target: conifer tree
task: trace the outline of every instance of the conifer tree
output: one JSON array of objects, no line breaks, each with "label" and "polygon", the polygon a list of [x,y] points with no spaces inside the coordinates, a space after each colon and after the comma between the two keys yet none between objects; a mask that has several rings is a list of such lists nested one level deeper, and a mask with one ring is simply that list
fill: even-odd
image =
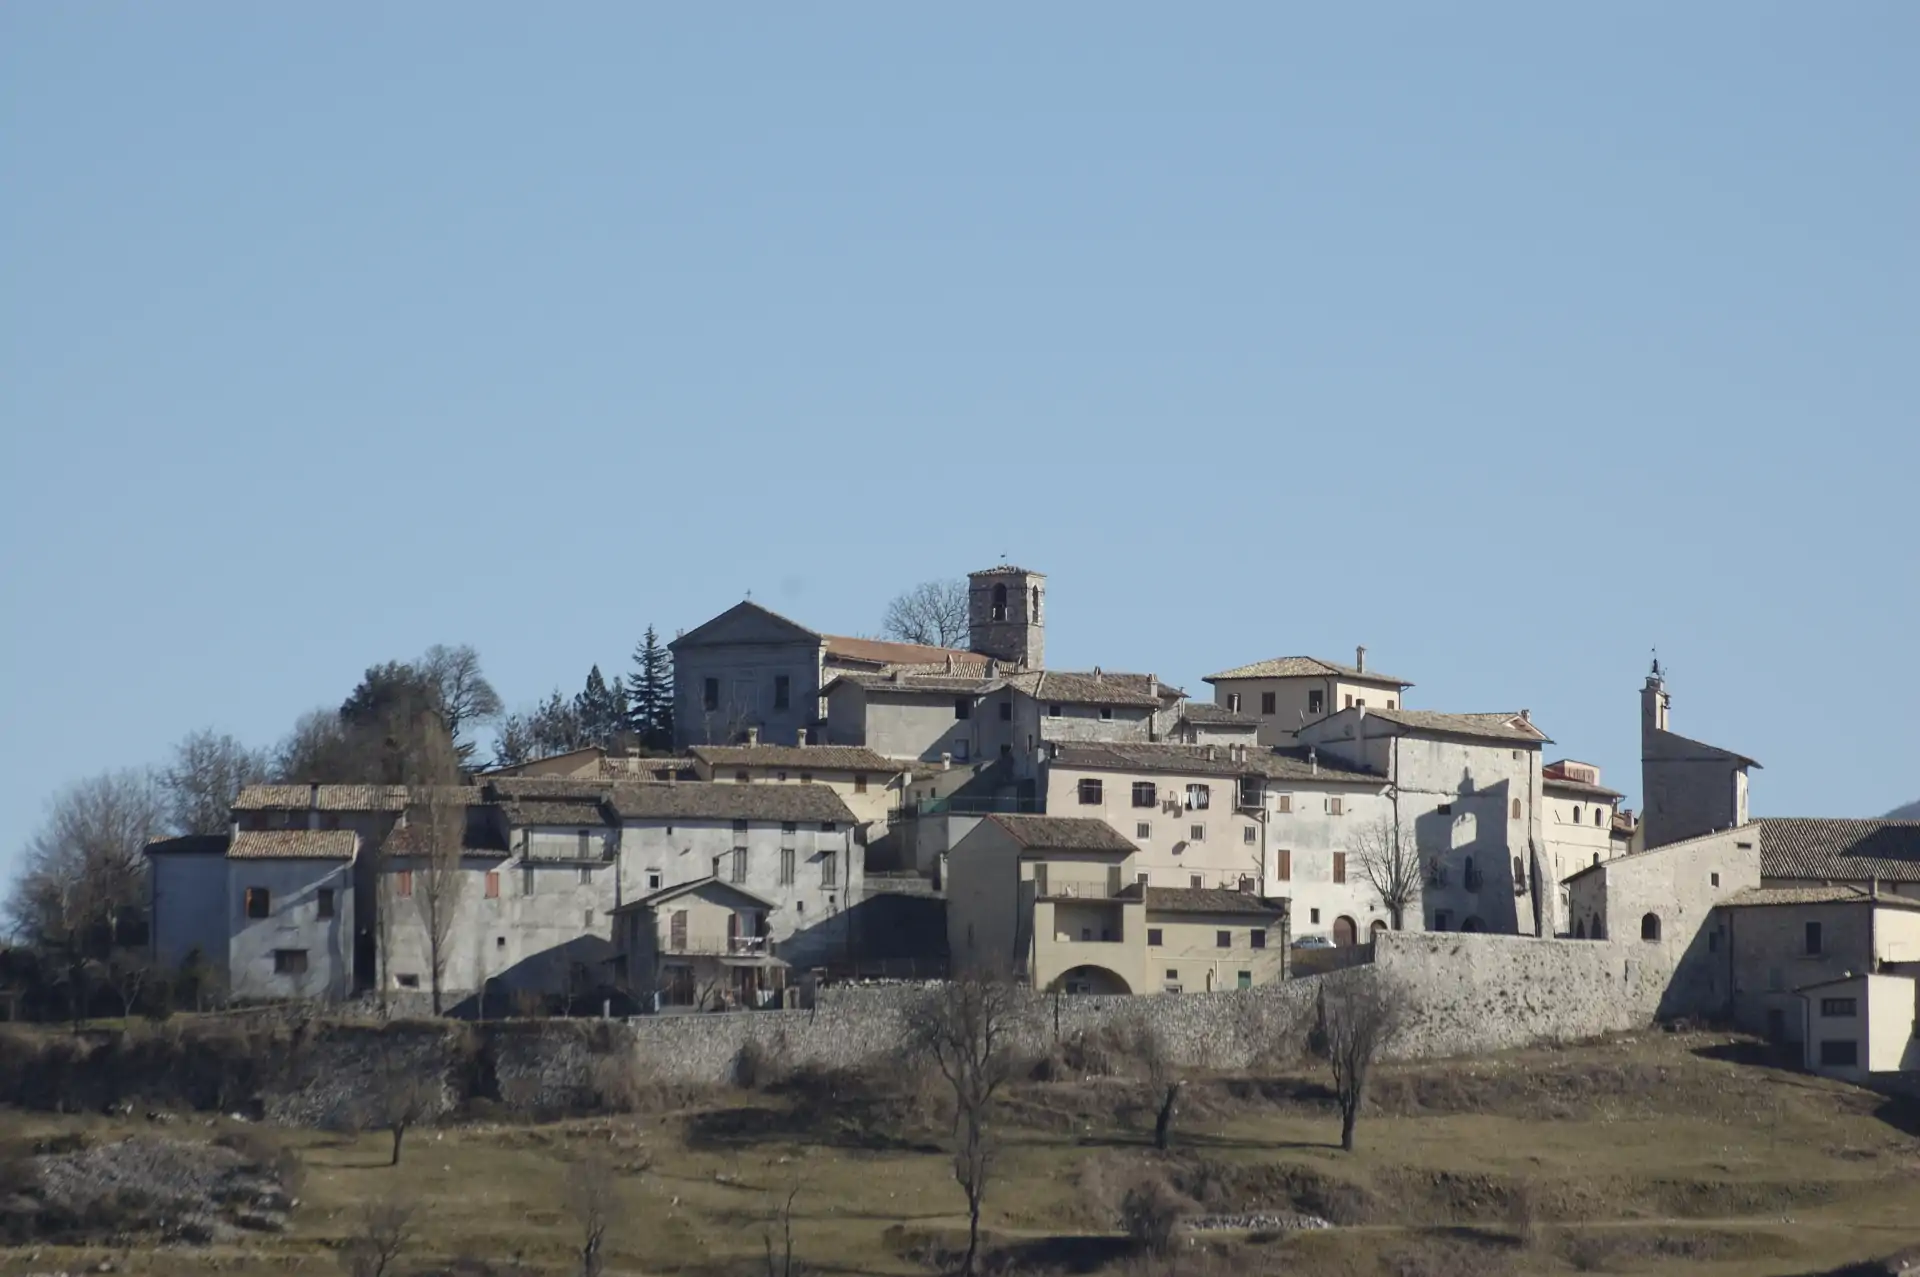
[{"label": "conifer tree", "polygon": [[587,742],[604,748],[610,746],[623,725],[617,700],[596,663],[591,669],[582,692],[575,698],[575,713],[579,722],[581,733]]},{"label": "conifer tree", "polygon": [[634,671],[627,678],[630,725],[643,746],[652,749],[669,749],[673,742],[674,715],[671,653],[659,642],[655,628],[649,625],[633,656]]}]

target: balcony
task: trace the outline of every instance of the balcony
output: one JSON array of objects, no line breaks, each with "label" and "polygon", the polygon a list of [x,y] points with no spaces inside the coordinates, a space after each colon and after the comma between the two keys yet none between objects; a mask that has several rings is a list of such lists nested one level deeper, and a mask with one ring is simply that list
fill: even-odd
[{"label": "balcony", "polygon": [[770,936],[732,936],[721,940],[702,937],[671,939],[661,950],[664,956],[681,957],[774,957],[774,943]]},{"label": "balcony", "polygon": [[1035,865],[1033,881],[1036,898],[1046,899],[1109,900],[1119,898],[1126,885],[1124,872],[1120,866],[1109,866],[1103,877],[1061,877],[1049,873],[1047,864]]}]

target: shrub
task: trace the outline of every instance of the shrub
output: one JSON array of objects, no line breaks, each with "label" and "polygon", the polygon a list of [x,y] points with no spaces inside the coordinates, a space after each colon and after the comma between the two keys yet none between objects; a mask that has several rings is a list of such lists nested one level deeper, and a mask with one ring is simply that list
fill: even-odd
[{"label": "shrub", "polygon": [[770,1042],[754,1037],[746,1038],[736,1054],[733,1064],[733,1079],[736,1085],[744,1089],[760,1089],[776,1085],[792,1071],[792,1064],[784,1033],[777,1033]]},{"label": "shrub", "polygon": [[1159,1173],[1149,1172],[1141,1175],[1123,1191],[1119,1205],[1120,1223],[1130,1238],[1137,1244],[1156,1255],[1165,1255],[1171,1250],[1180,1224],[1194,1212],[1195,1204],[1175,1189]]}]

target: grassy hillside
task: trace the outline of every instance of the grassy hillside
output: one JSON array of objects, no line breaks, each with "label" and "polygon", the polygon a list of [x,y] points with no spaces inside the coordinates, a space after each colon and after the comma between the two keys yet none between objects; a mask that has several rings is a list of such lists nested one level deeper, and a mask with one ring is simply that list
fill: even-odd
[{"label": "grassy hillside", "polygon": [[[1005,1105],[1000,1169],[987,1204],[999,1271],[1474,1274],[1557,1272],[1808,1273],[1920,1244],[1920,1144],[1914,1112],[1865,1091],[1766,1067],[1753,1044],[1718,1036],[1650,1034],[1563,1049],[1383,1070],[1354,1155],[1337,1150],[1338,1119],[1318,1073],[1190,1080],[1176,1149],[1151,1148],[1152,1094],[1143,1083],[1114,1078],[1021,1083]],[[539,1126],[478,1121],[410,1134],[400,1168],[389,1168],[387,1135],[268,1130],[223,1119],[155,1125],[143,1113],[114,1118],[0,1112],[0,1202],[7,1196],[5,1165],[33,1149],[95,1147],[133,1136],[206,1142],[226,1130],[243,1149],[264,1140],[294,1152],[305,1169],[286,1233],[241,1234],[205,1248],[63,1247],[40,1242],[0,1251],[0,1273],[91,1271],[104,1260],[125,1274],[332,1272],[370,1202],[414,1204],[418,1233],[398,1272],[577,1273],[568,1168],[589,1159],[613,1184],[608,1273],[766,1273],[765,1233],[790,1192],[796,1256],[815,1271],[922,1274],[961,1236],[963,1199],[952,1182],[938,1090],[810,1076],[754,1090],[656,1097],[652,1112]],[[1115,1225],[1114,1199],[1144,1171],[1209,1213],[1312,1213],[1336,1226],[1315,1232],[1197,1234],[1168,1262],[1136,1258]]]}]

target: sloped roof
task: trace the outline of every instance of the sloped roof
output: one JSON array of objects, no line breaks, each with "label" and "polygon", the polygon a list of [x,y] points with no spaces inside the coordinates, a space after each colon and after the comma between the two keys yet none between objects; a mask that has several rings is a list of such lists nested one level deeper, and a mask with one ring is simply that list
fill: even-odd
[{"label": "sloped roof", "polygon": [[1762,766],[1755,760],[1737,752],[1703,742],[1663,729],[1656,729],[1656,740],[1660,742],[1674,742],[1706,759],[1733,759],[1756,769]]},{"label": "sloped roof", "polygon": [[243,830],[233,838],[227,854],[230,859],[329,859],[352,860],[356,855],[359,836],[352,830],[283,830],[251,831]]},{"label": "sloped roof", "polygon": [[221,834],[195,834],[178,836],[151,841],[143,848],[146,855],[192,854],[223,855],[227,853],[231,835]]},{"label": "sloped roof", "polygon": [[825,694],[842,684],[859,687],[870,692],[912,695],[983,695],[1004,685],[1001,679],[939,673],[919,674],[902,671],[897,679],[890,672],[860,673],[843,673],[829,680],[822,689]]},{"label": "sloped roof", "polygon": [[1414,686],[1409,681],[1375,671],[1361,671],[1355,667],[1307,656],[1287,656],[1260,661],[1208,675],[1203,681],[1211,683],[1218,680],[1254,678],[1333,677],[1403,688]]},{"label": "sloped roof", "polygon": [[1022,850],[1101,851],[1131,853],[1134,845],[1101,819],[1026,815],[996,814],[985,818],[1001,827]]},{"label": "sloped roof", "polygon": [[1598,784],[1573,780],[1565,777],[1548,774],[1543,776],[1543,789],[1602,799],[1613,800],[1625,796],[1619,792]]},{"label": "sloped roof", "polygon": [[854,817],[841,798],[825,785],[715,782],[668,783],[658,782],[624,782],[612,785],[611,806],[622,820],[687,819],[853,823]]},{"label": "sloped roof", "polygon": [[1864,881],[1872,879],[1905,882],[1920,882],[1920,821],[1863,820],[1767,817],[1757,821],[1762,877]]},{"label": "sloped roof", "polygon": [[1185,721],[1206,724],[1224,724],[1257,727],[1260,721],[1254,716],[1211,702],[1190,701],[1182,708],[1181,715]]},{"label": "sloped roof", "polygon": [[[666,644],[670,651],[686,646],[697,646],[707,643],[774,641],[824,641],[825,636],[752,600],[744,600]],[[728,630],[757,624],[764,626],[769,634],[766,640],[733,637],[726,634]]]},{"label": "sloped roof", "polygon": [[1058,704],[1083,704],[1155,709],[1171,698],[1178,698],[1180,692],[1150,675],[1099,671],[1029,671],[1007,675],[1005,682],[1040,702]]},{"label": "sloped roof", "polygon": [[700,878],[664,888],[616,907],[612,912],[625,913],[654,907],[680,897],[705,889],[710,889],[739,898],[770,911],[778,909],[777,902],[724,880],[715,875],[707,875]]},{"label": "sloped roof", "polygon": [[[1496,712],[1488,713],[1449,713],[1424,710],[1386,709],[1367,706],[1364,715],[1398,725],[1409,730],[1538,745],[1551,742],[1540,730],[1530,724],[1515,725],[1524,721],[1519,713]],[[1342,710],[1321,722],[1329,722],[1361,713],[1360,708]]]},{"label": "sloped roof", "polygon": [[695,746],[689,751],[693,756],[716,768],[767,767],[894,773],[904,770],[901,764],[862,746],[792,746],[763,744],[756,746]]},{"label": "sloped roof", "polygon": [[956,667],[973,670],[984,670],[987,657],[969,650],[911,643],[826,634],[823,638],[827,656],[836,659],[880,666],[894,665],[939,666],[951,660]]},{"label": "sloped roof", "polygon": [[1146,886],[1145,891],[1145,904],[1149,913],[1218,914],[1256,915],[1266,917],[1283,917],[1289,912],[1289,902],[1284,899],[1264,898],[1252,893],[1220,888],[1173,888]]},{"label": "sloped roof", "polygon": [[1870,904],[1920,910],[1920,900],[1888,894],[1876,894],[1865,888],[1842,883],[1829,885],[1798,887],[1761,887],[1744,890],[1721,903],[1730,906],[1757,906],[1835,904]]},{"label": "sloped roof", "polygon": [[1232,747],[1154,743],[1101,742],[1055,744],[1052,760],[1063,766],[1100,770],[1171,773],[1233,777],[1255,775],[1277,780],[1349,784],[1386,785],[1385,776],[1309,762],[1305,748],[1291,747],[1276,749],[1246,746],[1244,759],[1235,760]]},{"label": "sloped roof", "polygon": [[398,811],[406,806],[406,788],[396,785],[324,784],[263,784],[245,786],[232,804],[233,810],[249,810]]}]

